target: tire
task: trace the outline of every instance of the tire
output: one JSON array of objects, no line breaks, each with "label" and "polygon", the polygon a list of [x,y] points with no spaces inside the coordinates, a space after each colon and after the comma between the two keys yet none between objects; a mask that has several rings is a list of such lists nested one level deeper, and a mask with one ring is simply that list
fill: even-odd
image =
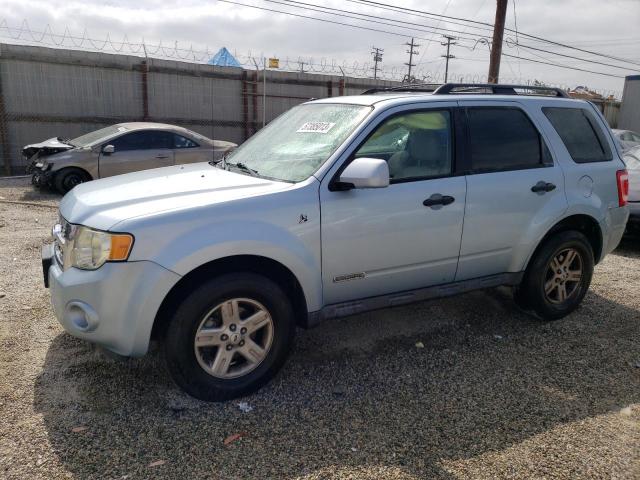
[{"label": "tire", "polygon": [[82,169],[73,167],[69,167],[61,170],[54,175],[54,186],[57,191],[64,195],[74,187],[77,185],[91,180],[90,176]]},{"label": "tire", "polygon": [[[283,365],[292,347],[295,331],[294,315],[291,303],[281,288],[268,278],[252,273],[234,273],[223,275],[208,281],[187,296],[177,308],[166,330],[164,341],[164,351],[167,367],[176,384],[193,397],[207,401],[223,401],[246,395],[257,390],[269,381]],[[264,326],[252,333],[248,318],[264,322]],[[215,342],[216,345],[196,347],[196,338],[201,342]],[[258,359],[259,355],[259,346],[265,351],[262,359]]]},{"label": "tire", "polygon": [[517,289],[513,299],[524,309],[531,309],[543,320],[557,320],[564,317],[574,311],[579,305],[587,292],[590,285],[594,266],[594,256],[592,248],[586,237],[582,233],[575,231],[566,231],[558,233],[545,241],[531,260],[521,284]]}]

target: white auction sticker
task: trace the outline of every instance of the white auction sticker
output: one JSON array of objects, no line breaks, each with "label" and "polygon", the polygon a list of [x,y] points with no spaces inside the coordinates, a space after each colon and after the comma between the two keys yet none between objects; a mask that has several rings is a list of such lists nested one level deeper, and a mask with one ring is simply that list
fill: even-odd
[{"label": "white auction sticker", "polygon": [[336,123],[324,122],[307,122],[300,127],[296,132],[299,133],[320,133],[324,134],[330,131],[330,130]]}]

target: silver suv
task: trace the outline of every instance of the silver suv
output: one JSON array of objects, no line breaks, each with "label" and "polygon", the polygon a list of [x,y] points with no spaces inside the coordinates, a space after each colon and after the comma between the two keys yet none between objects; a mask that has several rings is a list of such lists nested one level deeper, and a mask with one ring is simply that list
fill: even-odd
[{"label": "silver suv", "polygon": [[287,111],[218,164],[192,164],[139,172],[80,185],[61,199],[59,224],[54,227],[55,243],[43,248],[44,274],[57,318],[68,332],[127,357],[146,354],[151,337],[162,341],[169,371],[179,386],[197,398],[218,401],[253,392],[277,373],[291,348],[296,326],[311,327],[322,320],[500,285],[513,286],[515,303],[547,321],[562,318],[578,307],[589,287],[595,264],[618,245],[627,221],[628,176],[611,133],[600,113],[588,102],[568,99],[562,90],[496,85],[474,86],[447,84],[436,89],[413,87],[309,102]]}]

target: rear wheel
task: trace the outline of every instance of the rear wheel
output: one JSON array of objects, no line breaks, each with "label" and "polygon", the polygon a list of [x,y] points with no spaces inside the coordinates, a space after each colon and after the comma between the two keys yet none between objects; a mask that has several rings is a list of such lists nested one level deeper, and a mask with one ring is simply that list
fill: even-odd
[{"label": "rear wheel", "polygon": [[514,297],[517,303],[524,309],[532,309],[542,318],[548,320],[560,319],[575,310],[581,302],[589,287],[593,273],[594,263],[593,251],[588,241],[584,235],[576,231],[567,231],[556,234],[544,243],[531,261],[521,285],[518,288]]},{"label": "rear wheel", "polygon": [[176,383],[192,396],[206,401],[222,401],[251,393],[269,381],[282,366],[291,348],[295,331],[293,311],[290,302],[280,287],[269,279],[252,273],[239,273],[220,276],[204,284],[187,297],[178,307],[166,331],[164,346],[168,369]]},{"label": "rear wheel", "polygon": [[56,173],[54,179],[54,186],[60,193],[65,194],[78,184],[91,180],[90,176],[83,170],[75,167],[68,167],[70,168],[65,168]]}]

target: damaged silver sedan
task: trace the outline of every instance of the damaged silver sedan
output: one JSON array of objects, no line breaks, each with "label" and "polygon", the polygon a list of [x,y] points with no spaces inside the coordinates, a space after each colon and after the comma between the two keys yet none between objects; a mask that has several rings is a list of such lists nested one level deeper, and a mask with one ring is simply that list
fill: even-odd
[{"label": "damaged silver sedan", "polygon": [[201,162],[218,162],[225,153],[237,146],[235,143],[211,139],[185,128],[166,124],[145,122],[119,123],[72,139],[53,138],[37,144],[26,145],[21,152],[29,164],[26,171],[32,175],[32,183],[38,187],[52,187],[64,194],[78,184],[95,179],[137,171],[174,165]]}]

